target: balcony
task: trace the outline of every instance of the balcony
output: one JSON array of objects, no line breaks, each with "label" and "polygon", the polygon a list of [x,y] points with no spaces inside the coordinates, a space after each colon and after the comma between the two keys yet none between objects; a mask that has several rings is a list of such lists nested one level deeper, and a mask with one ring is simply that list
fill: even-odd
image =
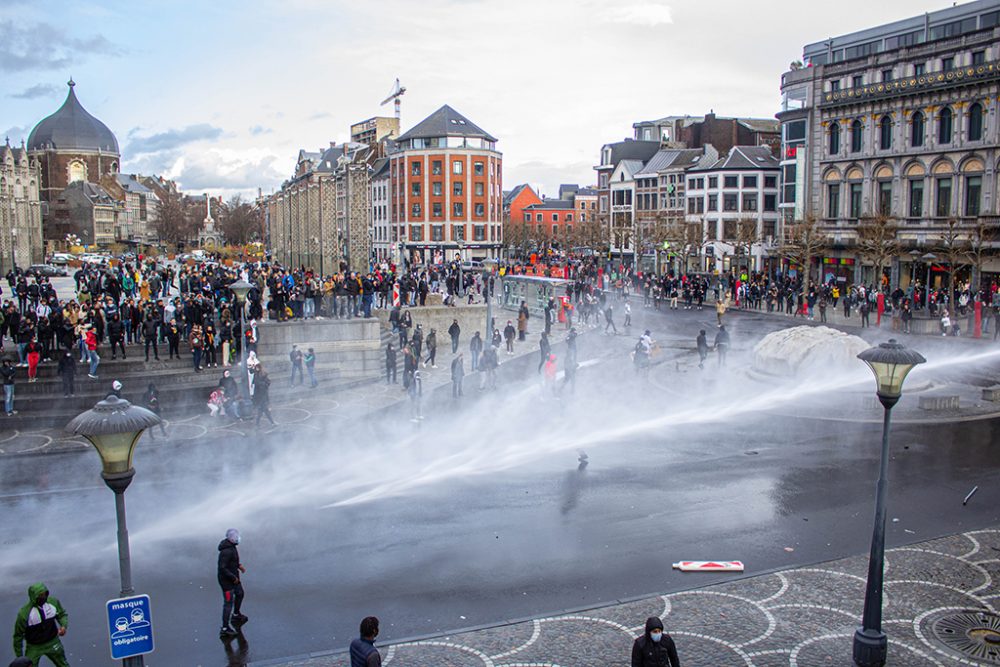
[{"label": "balcony", "polygon": [[994,62],[955,68],[945,71],[928,73],[918,76],[905,77],[894,81],[871,84],[824,93],[820,108],[829,108],[884,99],[891,99],[908,95],[934,91],[960,85],[976,85],[1000,78],[1000,63]]}]

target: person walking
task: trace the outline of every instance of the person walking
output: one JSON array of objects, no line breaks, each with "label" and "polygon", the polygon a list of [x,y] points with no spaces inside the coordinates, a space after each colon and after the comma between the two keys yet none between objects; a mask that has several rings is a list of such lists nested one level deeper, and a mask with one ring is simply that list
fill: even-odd
[{"label": "person walking", "polygon": [[530,318],[530,313],[525,301],[522,300],[518,312],[518,338],[520,341],[524,341],[526,337],[528,321]]},{"label": "person walking", "polygon": [[426,338],[425,343],[429,354],[423,363],[424,368],[430,363],[432,368],[436,368],[436,354],[437,348],[436,329],[432,328]]},{"label": "person walking", "polygon": [[721,367],[726,365],[726,359],[729,347],[730,347],[730,336],[724,325],[720,325],[715,338],[714,344],[718,357],[718,366]]},{"label": "person walking", "polygon": [[671,637],[663,631],[662,621],[657,617],[649,617],[646,622],[643,636],[636,639],[633,644],[631,659],[631,667],[681,667],[675,644]]},{"label": "person walking", "polygon": [[241,626],[250,619],[241,613],[241,607],[244,597],[244,591],[241,580],[241,576],[246,570],[240,559],[237,547],[241,540],[239,530],[232,528],[226,531],[225,537],[218,546],[218,567],[217,576],[223,595],[222,625],[220,631],[220,637],[224,638],[233,637],[240,634],[232,625]]},{"label": "person walking", "polygon": [[360,636],[351,641],[349,648],[350,658],[350,667],[381,667],[382,663],[380,653],[374,645],[375,640],[379,633],[379,618],[371,616],[363,619],[360,624]]},{"label": "person walking", "polygon": [[606,322],[606,325],[604,333],[607,333],[608,328],[610,328],[614,331],[614,335],[617,335],[617,330],[613,320],[613,307],[609,304],[605,310],[604,314]]},{"label": "person walking", "polygon": [[515,332],[512,322],[509,319],[504,330],[504,338],[506,346],[506,351],[508,355],[514,355],[513,347]]},{"label": "person walking", "polygon": [[541,373],[544,365],[548,359],[551,352],[551,345],[549,341],[547,333],[543,331],[539,343],[539,350],[540,358],[537,372]]},{"label": "person walking", "polygon": [[195,372],[200,372],[202,369],[202,357],[204,346],[204,334],[201,326],[196,324],[192,327],[189,339],[189,344],[192,351],[193,359],[193,367]]},{"label": "person walking", "polygon": [[452,354],[456,353],[458,349],[461,329],[457,319],[454,319],[448,330],[449,335],[451,339],[452,349]]},{"label": "person walking", "polygon": [[41,666],[41,657],[46,657],[57,667],[70,667],[60,638],[65,635],[68,627],[68,614],[57,598],[51,597],[48,589],[44,583],[34,583],[28,589],[29,601],[19,611],[15,621],[13,635],[13,648],[16,657],[27,657],[34,666]]},{"label": "person walking", "polygon": [[451,364],[451,374],[453,393],[453,398],[457,399],[463,395],[462,386],[465,373],[463,353],[458,353]]},{"label": "person walking", "polygon": [[86,325],[86,347],[88,356],[89,366],[88,376],[92,379],[98,379],[97,370],[101,359],[97,352],[98,344],[96,333],[91,325]]},{"label": "person walking", "polygon": [[41,357],[42,348],[35,337],[33,336],[26,346],[25,350],[28,367],[28,382],[33,383],[37,381],[37,370]]},{"label": "person walking", "polygon": [[302,353],[297,346],[293,344],[289,356],[291,367],[291,385],[294,386],[295,382],[296,372],[298,375],[300,385],[304,383],[303,370],[303,357]]},{"label": "person walking", "polygon": [[150,346],[153,350],[155,360],[159,360],[158,351],[158,335],[159,323],[154,318],[152,313],[148,313],[142,325],[142,330],[144,339],[145,351],[145,361],[149,362],[149,356]]},{"label": "person walking", "polygon": [[703,370],[704,367],[704,363],[708,355],[708,348],[706,331],[702,329],[696,339],[697,350],[699,357],[699,362],[698,367]]},{"label": "person walking", "polygon": [[[142,401],[144,406],[159,417],[161,416],[161,408],[158,390],[153,382],[149,382],[147,388],[143,396]],[[162,418],[159,424],[161,435],[167,436]],[[156,438],[152,427],[147,431],[152,439]]]},{"label": "person walking", "polygon": [[626,300],[624,308],[624,313],[625,313],[623,326],[626,328],[631,328],[631,307],[628,301]]},{"label": "person walking", "polygon": [[385,365],[386,381],[389,385],[391,377],[391,383],[397,383],[397,353],[393,347],[393,343],[389,340],[385,352]]},{"label": "person walking", "polygon": [[721,326],[722,324],[722,319],[727,309],[725,301],[723,299],[716,300],[716,303],[717,324]]},{"label": "person walking", "polygon": [[303,358],[306,370],[310,378],[310,384],[311,388],[317,387],[318,383],[315,376],[315,372],[316,356],[313,348],[309,347]]},{"label": "person walking", "polygon": [[860,303],[859,310],[861,318],[861,328],[870,327],[869,317],[870,311],[870,306],[867,298],[863,298]]},{"label": "person walking", "polygon": [[4,407],[6,415],[10,416],[18,412],[14,409],[15,385],[16,368],[13,365],[10,359],[4,359],[1,367],[0,365],[0,377],[2,377],[4,393]]},{"label": "person walking", "polygon": [[261,368],[255,374],[254,383],[253,402],[257,412],[256,423],[259,428],[261,417],[266,416],[272,425],[276,425],[269,408],[269,389],[271,382],[269,377],[266,371]]},{"label": "person walking", "polygon": [[57,367],[57,374],[61,377],[65,399],[75,395],[74,385],[76,370],[76,363],[71,352],[67,349],[59,360]]},{"label": "person walking", "polygon": [[479,359],[483,349],[483,341],[479,331],[476,331],[470,341],[471,367],[472,372],[477,372],[479,368]]}]

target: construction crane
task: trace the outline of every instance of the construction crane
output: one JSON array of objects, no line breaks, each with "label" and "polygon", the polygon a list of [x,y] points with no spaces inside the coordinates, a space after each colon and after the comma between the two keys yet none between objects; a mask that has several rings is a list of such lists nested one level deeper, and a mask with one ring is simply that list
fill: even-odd
[{"label": "construction crane", "polygon": [[382,102],[380,106],[383,106],[392,101],[394,102],[395,119],[399,120],[401,115],[401,102],[400,97],[406,92],[406,88],[400,85],[400,80],[396,78],[394,86],[389,96]]}]

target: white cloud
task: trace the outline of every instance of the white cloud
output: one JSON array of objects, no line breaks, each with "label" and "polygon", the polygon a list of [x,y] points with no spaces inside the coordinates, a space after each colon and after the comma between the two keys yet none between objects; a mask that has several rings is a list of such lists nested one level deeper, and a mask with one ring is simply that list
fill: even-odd
[{"label": "white cloud", "polygon": [[639,2],[607,8],[603,13],[605,19],[612,22],[652,27],[673,23],[672,13],[669,6],[654,2]]}]

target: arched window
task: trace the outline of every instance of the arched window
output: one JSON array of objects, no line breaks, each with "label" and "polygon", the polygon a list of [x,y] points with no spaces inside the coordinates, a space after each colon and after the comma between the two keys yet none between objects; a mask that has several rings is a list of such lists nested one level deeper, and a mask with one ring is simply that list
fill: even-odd
[{"label": "arched window", "polygon": [[953,114],[950,108],[946,107],[939,113],[938,126],[938,144],[951,144],[953,132]]},{"label": "arched window", "polygon": [[86,166],[82,161],[74,160],[68,165],[69,177],[69,182],[71,183],[81,181],[85,181],[87,172]]},{"label": "arched window", "polygon": [[829,154],[834,155],[838,154],[840,151],[840,125],[838,121],[834,121],[831,125],[829,140]]},{"label": "arched window", "polygon": [[984,117],[983,108],[981,104],[977,102],[971,105],[969,111],[968,139],[971,141],[982,141],[983,135]]},{"label": "arched window", "polygon": [[854,120],[851,126],[851,152],[856,153],[862,151],[863,131],[863,126],[861,120]]},{"label": "arched window", "polygon": [[923,113],[918,111],[913,114],[911,128],[911,146],[916,147],[921,147],[924,143],[924,138],[926,130],[925,125],[925,118]]},{"label": "arched window", "polygon": [[880,124],[880,148],[883,150],[890,150],[892,147],[892,137],[893,123],[890,116],[887,115],[882,117]]}]

